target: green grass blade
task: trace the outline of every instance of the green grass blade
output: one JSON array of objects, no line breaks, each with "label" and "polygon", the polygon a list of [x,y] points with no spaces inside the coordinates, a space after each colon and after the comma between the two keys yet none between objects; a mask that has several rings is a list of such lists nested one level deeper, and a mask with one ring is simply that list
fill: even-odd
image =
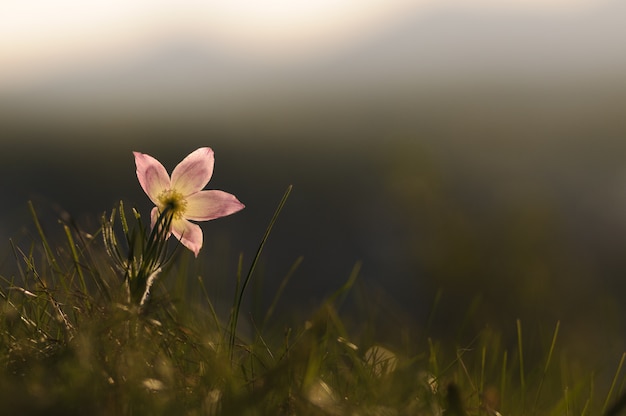
[{"label": "green grass blade", "polygon": [[[360,271],[362,263],[358,261],[354,266],[348,278],[344,284],[336,291],[330,296],[326,303],[341,303],[356,281]],[[341,301],[336,300],[341,296]]]},{"label": "green grass blade", "polygon": [[538,385],[532,412],[530,414],[534,414],[537,408],[543,385],[545,379],[548,371],[556,343],[559,331],[560,325],[560,321],[557,321],[555,329],[553,333],[552,341],[550,347],[544,368]]},{"label": "green grass blade", "polygon": [[28,201],[29,209],[42,242],[48,260],[56,273],[62,274],[61,270],[50,246],[46,236],[44,232],[36,212],[32,201]]},{"label": "green grass blade", "polygon": [[266,242],[277,220],[279,215],[283,208],[292,190],[293,186],[289,185],[280,202],[268,226],[259,246],[246,276],[238,292],[233,309],[233,314],[230,327],[229,350],[229,355],[232,363],[238,318],[245,290],[255,270],[257,264]]},{"label": "green grass blade", "polygon": [[611,399],[611,397],[615,388],[619,375],[621,372],[624,362],[626,358],[626,353],[623,353],[622,355],[616,371],[613,379],[608,393],[602,408],[601,414],[605,414],[607,408]]},{"label": "green grass blade", "polygon": [[87,288],[86,283],[81,264],[79,257],[78,251],[76,249],[76,245],[72,236],[70,228],[66,225],[64,225],[64,229],[72,257],[75,269],[79,277],[80,282],[83,293],[87,293]]},{"label": "green grass blade", "polygon": [[265,315],[261,328],[263,329],[269,321],[282,294],[284,290],[291,278],[302,262],[304,258],[301,255],[293,264],[281,282],[280,286],[277,290],[272,302],[269,307]]},{"label": "green grass blade", "polygon": [[594,397],[594,391],[595,389],[594,378],[592,374],[590,378],[589,391],[589,395],[581,412],[581,416],[586,416],[588,413],[592,401]]},{"label": "green grass blade", "polygon": [[229,328],[229,355],[232,360],[232,349],[234,348],[234,344],[236,336],[235,331],[235,313],[236,309],[237,301],[239,295],[242,282],[243,268],[243,253],[240,253],[238,260],[236,276],[235,287],[232,306],[230,312],[228,328]]},{"label": "green grass blade", "polygon": [[426,333],[430,333],[432,329],[433,323],[436,315],[437,309],[443,296],[443,289],[439,288],[436,293],[434,297],[432,306],[428,316],[428,318],[426,326]]},{"label": "green grass blade", "polygon": [[437,350],[433,341],[429,336],[428,340],[429,352],[429,356],[428,360],[431,371],[438,379],[441,375],[439,365],[437,357]]}]

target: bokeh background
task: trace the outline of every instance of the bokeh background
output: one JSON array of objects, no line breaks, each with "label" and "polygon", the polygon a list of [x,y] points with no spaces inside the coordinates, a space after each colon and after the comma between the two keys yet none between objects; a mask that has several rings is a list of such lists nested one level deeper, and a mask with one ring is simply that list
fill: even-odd
[{"label": "bokeh background", "polygon": [[0,230],[3,274],[15,262],[7,239],[28,245],[33,231],[26,203],[32,199],[52,236],[59,228],[56,218],[69,215],[87,231],[96,231],[101,213],[112,210],[121,199],[147,215],[151,205],[136,181],[132,150],[150,153],[171,170],[186,154],[200,146],[211,146],[216,154],[216,172],[208,187],[235,193],[247,208],[239,214],[202,225],[206,237],[199,268],[218,302],[230,303],[239,253],[249,263],[277,204],[289,183],[295,188],[272,234],[250,296],[250,311],[264,311],[289,268],[302,255],[304,259],[285,291],[278,311],[287,319],[314,308],[345,281],[356,262],[363,262],[351,310],[357,321],[378,322],[379,337],[397,341],[408,330],[418,338],[430,333],[468,341],[486,324],[513,336],[517,317],[549,342],[556,320],[561,320],[564,346],[614,363],[625,347],[626,236],[626,6],[621,0],[278,1],[104,2],[12,0],[0,2]]}]

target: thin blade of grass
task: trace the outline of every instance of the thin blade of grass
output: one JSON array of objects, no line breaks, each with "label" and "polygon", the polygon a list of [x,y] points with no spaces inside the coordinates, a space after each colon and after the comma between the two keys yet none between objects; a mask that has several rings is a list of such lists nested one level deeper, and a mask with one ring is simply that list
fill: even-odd
[{"label": "thin blade of grass", "polygon": [[436,293],[434,297],[432,306],[428,316],[426,327],[426,333],[430,333],[432,329],[433,323],[436,316],[437,308],[439,307],[441,300],[443,296],[443,289],[439,288]]},{"label": "thin blade of grass", "polygon": [[[361,262],[357,262],[354,266],[347,280],[338,290],[331,294],[326,303],[331,303],[340,304],[345,298],[347,294],[353,286],[359,274],[362,264]],[[342,298],[338,301],[336,300],[340,297]]]},{"label": "thin blade of grass", "polygon": [[607,409],[617,382],[619,375],[621,372],[624,362],[626,358],[626,352],[622,354],[622,355],[616,371],[613,379],[608,393],[602,408],[601,414],[605,414],[606,410]]},{"label": "thin blade of grass", "polygon": [[622,411],[626,409],[626,393],[625,393],[614,403],[613,404],[605,414],[605,416],[618,416],[619,414],[623,414],[623,412]]},{"label": "thin blade of grass", "polygon": [[581,412],[581,416],[586,416],[588,412],[591,405],[592,399],[593,401],[595,387],[593,374],[590,378],[589,391],[589,395]]},{"label": "thin blade of grass", "polygon": [[48,260],[56,273],[63,274],[54,255],[40,222],[32,201],[28,201],[28,205],[34,222],[42,242]]},{"label": "thin blade of grass", "polygon": [[24,284],[26,284],[26,274],[22,265],[21,257],[17,250],[19,250],[15,243],[12,239],[9,239],[9,243],[12,250],[13,255],[16,261],[17,269],[18,267],[18,272],[21,277]]},{"label": "thin blade of grass", "polygon": [[530,414],[534,414],[537,408],[543,385],[545,379],[548,371],[556,343],[559,331],[560,325],[560,321],[557,321],[555,329],[553,333],[552,341],[550,347],[544,368],[538,385],[532,412]]},{"label": "thin blade of grass", "polygon": [[438,362],[437,355],[437,350],[433,341],[429,336],[428,340],[429,350],[429,357],[428,359],[430,368],[435,377],[439,378],[441,374]]},{"label": "thin blade of grass", "polygon": [[301,255],[293,264],[285,276],[282,280],[280,285],[276,292],[272,302],[269,307],[265,315],[261,328],[263,329],[269,321],[273,313],[278,302],[281,297],[284,290],[291,278],[302,262],[304,258]]},{"label": "thin blade of grass", "polygon": [[[63,323],[62,328],[64,329],[63,334],[67,342],[72,339],[74,335],[74,329],[62,307],[61,303],[58,302],[37,270],[36,270],[32,256],[27,256],[23,251],[18,248],[18,252],[22,255],[22,258],[25,263],[40,287],[39,290],[41,290],[46,296],[55,313],[57,319]],[[44,313],[49,315],[45,308],[41,308],[42,314],[39,316],[38,323],[43,319]]]},{"label": "thin blade of grass", "polygon": [[83,293],[87,293],[87,288],[86,283],[78,253],[76,249],[76,245],[72,236],[70,228],[66,225],[64,225],[64,229],[70,250],[75,269],[79,277],[80,282]]},{"label": "thin blade of grass", "polygon": [[259,259],[264,247],[276,221],[286,202],[292,190],[293,186],[289,185],[280,202],[270,222],[258,248],[247,274],[240,288],[234,304],[233,313],[230,325],[229,351],[230,361],[232,362],[239,313],[245,290],[254,272]]},{"label": "thin blade of grass", "polygon": [[238,297],[242,283],[243,269],[243,253],[240,253],[238,260],[237,267],[235,287],[233,301],[233,305],[230,311],[228,327],[229,329],[229,356],[232,362],[232,348],[234,348],[234,344],[236,336],[234,332],[233,325],[235,321],[235,313],[237,302]]}]

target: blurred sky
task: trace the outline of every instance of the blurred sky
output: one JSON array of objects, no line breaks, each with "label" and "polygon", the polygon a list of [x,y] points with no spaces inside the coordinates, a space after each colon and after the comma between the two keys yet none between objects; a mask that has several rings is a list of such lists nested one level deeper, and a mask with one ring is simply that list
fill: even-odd
[{"label": "blurred sky", "polygon": [[625,9],[618,0],[595,1],[589,0],[393,0],[243,1],[83,1],[3,0],[0,4],[0,100],[20,102],[25,106],[100,103],[108,106],[153,104],[161,94],[176,102],[175,108],[206,100],[224,105],[228,100],[242,102],[270,93],[341,88],[363,89],[458,78],[508,78],[523,77],[606,76],[606,71],[619,72],[626,64],[623,40],[626,35]]},{"label": "blurred sky", "polygon": [[114,1],[87,1],[65,0],[50,2],[38,0],[4,0],[0,6],[0,50],[2,54],[2,82],[39,75],[53,67],[69,68],[90,59],[105,60],[119,59],[170,37],[185,36],[198,38],[202,42],[215,43],[236,53],[251,53],[275,59],[293,59],[340,47],[397,22],[408,14],[427,14],[435,10],[457,9],[467,12],[479,11],[485,13],[496,11],[549,14],[559,17],[575,15],[598,5],[599,1],[583,0],[515,0],[501,1],[479,0],[390,0],[386,1],[328,0],[309,1],[299,0],[243,1],[186,1],[182,2],[137,0],[124,2]]}]

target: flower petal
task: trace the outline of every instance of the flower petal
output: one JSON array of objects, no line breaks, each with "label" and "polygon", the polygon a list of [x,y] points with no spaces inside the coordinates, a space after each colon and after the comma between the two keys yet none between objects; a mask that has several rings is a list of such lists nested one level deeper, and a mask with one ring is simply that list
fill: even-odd
[{"label": "flower petal", "polygon": [[234,195],[218,190],[206,190],[194,194],[187,197],[187,206],[184,214],[185,218],[197,221],[207,221],[229,215],[241,210],[245,207]]},{"label": "flower petal", "polygon": [[214,161],[214,154],[211,148],[204,147],[196,150],[183,159],[175,168],[172,173],[172,188],[183,195],[187,196],[203,189],[209,181],[213,173]]},{"label": "flower petal", "polygon": [[136,173],[141,186],[153,203],[157,204],[157,196],[164,190],[169,189],[170,185],[170,179],[166,170],[160,162],[151,156],[138,152],[133,152],[135,158],[136,168]]},{"label": "flower petal", "polygon": [[153,207],[151,211],[151,229],[154,228],[155,225],[159,215],[159,211],[158,207]]},{"label": "flower petal", "polygon": [[179,219],[172,222],[172,232],[177,239],[186,247],[193,252],[196,257],[197,257],[203,242],[203,234],[201,228],[197,225],[183,219]]}]

